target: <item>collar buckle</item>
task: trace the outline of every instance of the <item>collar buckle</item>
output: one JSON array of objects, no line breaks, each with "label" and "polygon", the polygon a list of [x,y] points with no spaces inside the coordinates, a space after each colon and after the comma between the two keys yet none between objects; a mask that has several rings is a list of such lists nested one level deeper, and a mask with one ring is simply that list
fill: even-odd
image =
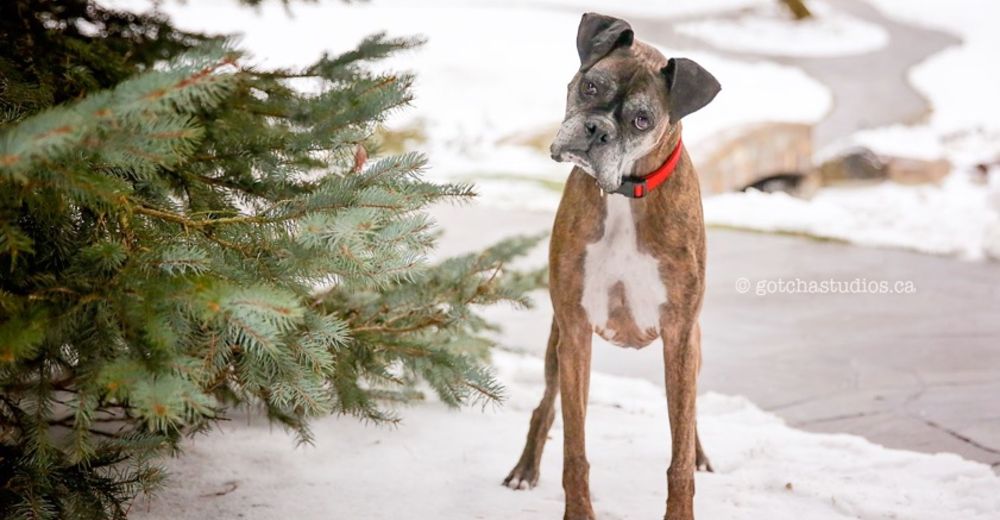
[{"label": "collar buckle", "polygon": [[625,178],[620,186],[614,193],[624,195],[630,198],[640,199],[645,197],[649,191],[647,181],[643,179]]},{"label": "collar buckle", "polygon": [[683,144],[679,138],[674,149],[663,164],[658,168],[648,175],[642,177],[634,176],[630,176],[624,177],[620,186],[614,193],[623,195],[630,198],[639,199],[646,197],[651,191],[668,180],[673,173],[679,162],[682,154]]}]

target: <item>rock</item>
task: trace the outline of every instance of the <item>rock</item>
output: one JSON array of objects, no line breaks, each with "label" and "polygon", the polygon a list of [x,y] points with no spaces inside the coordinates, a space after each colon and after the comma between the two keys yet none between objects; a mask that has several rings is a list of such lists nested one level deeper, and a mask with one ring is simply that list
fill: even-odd
[{"label": "rock", "polygon": [[865,148],[857,148],[847,151],[842,154],[824,162],[819,168],[819,177],[823,185],[838,184],[847,182],[881,180],[887,178],[888,174],[886,166],[881,158],[869,149]]},{"label": "rock", "polygon": [[812,180],[812,126],[795,123],[760,123],[742,126],[722,132],[702,141],[690,150],[700,177],[702,193],[706,195],[742,190],[749,187],[766,186],[783,191],[788,190],[800,195],[807,195],[806,191],[816,184]]},{"label": "rock", "polygon": [[1000,157],[991,161],[976,164],[975,169],[976,174],[974,180],[983,184],[988,184],[992,171],[992,175],[1000,175]]},{"label": "rock", "polygon": [[894,157],[889,157],[886,161],[887,176],[891,180],[903,184],[915,184],[938,183],[951,172],[952,167],[949,161],[942,159],[932,161]]},{"label": "rock", "polygon": [[850,150],[823,163],[819,168],[819,175],[823,185],[834,185],[860,181],[872,181],[889,180],[906,185],[937,183],[949,174],[952,168],[950,162],[944,159],[928,160],[889,156],[881,156],[866,148],[857,148]]}]

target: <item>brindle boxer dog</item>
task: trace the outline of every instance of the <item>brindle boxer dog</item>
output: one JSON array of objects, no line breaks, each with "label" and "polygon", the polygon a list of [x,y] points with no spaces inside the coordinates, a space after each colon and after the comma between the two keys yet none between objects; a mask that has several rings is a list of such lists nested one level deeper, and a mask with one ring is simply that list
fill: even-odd
[{"label": "brindle boxer dog", "polygon": [[695,468],[712,471],[698,439],[695,414],[696,380],[701,363],[699,317],[705,283],[705,234],[697,175],[681,141],[681,119],[709,103],[721,89],[715,77],[693,61],[681,58],[666,59],[651,46],[635,40],[627,21],[588,12],[578,28],[577,44],[581,65],[568,87],[566,116],[551,148],[553,159],[574,163],[556,216],[550,247],[550,289],[554,313],[545,361],[545,392],[531,419],[527,440],[522,456],[503,484],[515,489],[532,488],[538,481],[540,457],[554,416],[554,399],[561,392],[564,427],[564,462],[565,520],[594,519],[589,492],[589,466],[585,453],[585,420],[589,383],[592,333],[618,345],[641,348],[662,337],[672,447],[666,513],[667,520],[692,520]]}]

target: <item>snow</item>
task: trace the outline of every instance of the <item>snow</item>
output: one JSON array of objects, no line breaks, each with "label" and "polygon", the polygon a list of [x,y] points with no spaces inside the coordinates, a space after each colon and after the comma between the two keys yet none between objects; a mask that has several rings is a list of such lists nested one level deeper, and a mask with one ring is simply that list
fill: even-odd
[{"label": "snow", "polygon": [[[512,392],[503,408],[452,410],[432,401],[402,410],[405,420],[397,429],[364,425],[351,418],[330,417],[315,423],[318,445],[295,448],[292,438],[263,424],[236,421],[186,443],[186,456],[171,462],[174,480],[160,498],[135,504],[130,517],[141,520],[172,520],[176,518],[362,518],[368,520],[407,518],[452,520],[483,519],[558,519],[562,513],[561,464],[561,419],[557,418],[546,447],[539,486],[529,491],[513,491],[499,485],[519,455],[531,411],[541,393],[542,367],[539,359],[506,352],[494,353],[499,376]],[[988,520],[1000,516],[1000,479],[988,467],[950,454],[931,455],[886,449],[854,436],[806,433],[796,430],[742,398],[708,394],[699,397],[699,429],[717,473],[697,475],[696,513],[698,518],[801,520],[897,518],[911,520]],[[587,422],[593,504],[600,519],[661,518],[666,497],[665,474],[669,459],[669,434],[663,390],[647,382],[594,374]]]},{"label": "snow", "polygon": [[996,51],[1000,46],[1000,33],[996,29],[996,20],[1000,18],[1000,3],[989,0],[957,0],[949,4],[948,9],[941,9],[939,2],[902,0],[869,0],[889,16],[914,24],[938,29],[960,36],[962,43],[930,57],[910,70],[909,81],[932,103],[932,111],[926,124],[907,126],[901,125],[859,133],[853,142],[869,145],[877,151],[887,150],[896,145],[910,144],[911,153],[930,150],[939,157],[947,157],[960,166],[997,160],[1000,156],[1000,85],[1000,69],[991,65],[995,60]]},{"label": "snow", "polygon": [[[523,1],[507,7],[483,0],[467,2],[436,0],[413,6],[412,2],[377,0],[369,3],[346,5],[339,2],[297,3],[290,6],[291,17],[280,2],[269,2],[254,10],[216,1],[192,6],[169,2],[160,7],[182,28],[242,34],[241,45],[252,52],[251,62],[279,66],[305,66],[325,52],[343,52],[371,33],[382,31],[394,36],[418,34],[428,37],[426,45],[382,64],[387,69],[417,72],[413,107],[400,112],[388,122],[393,129],[420,128],[427,139],[419,146],[430,158],[429,178],[451,181],[475,181],[481,195],[479,203],[533,209],[554,209],[558,203],[559,187],[569,168],[550,159],[545,141],[539,148],[515,144],[518,137],[553,134],[564,114],[566,85],[578,67],[575,38],[581,11],[602,7],[586,0],[559,0],[555,3]],[[685,141],[692,145],[719,130],[744,123],[768,120],[815,122],[823,117],[833,101],[827,89],[798,69],[770,62],[731,60],[708,52],[684,53],[702,64],[720,79],[724,90],[710,106],[686,120]],[[616,4],[615,9],[623,15],[642,9],[649,16],[672,14],[699,14],[768,3],[761,0],[689,0],[649,3],[633,0]],[[148,5],[138,0],[114,0],[113,5]],[[667,56],[680,55],[675,50],[660,48]]]},{"label": "snow", "polygon": [[647,0],[618,0],[613,3],[601,0],[452,0],[449,6],[458,7],[472,5],[490,5],[494,6],[502,4],[509,7],[527,7],[537,9],[547,9],[573,12],[578,19],[580,13],[592,11],[615,16],[647,19],[700,16],[736,10],[746,9],[765,4],[771,0],[678,0],[667,2],[651,2]]},{"label": "snow", "polygon": [[[934,110],[930,118],[930,125],[944,134],[980,128],[992,134],[994,141],[1000,133],[1000,98],[996,97],[1000,89],[1000,69],[993,66],[1000,43],[1000,34],[995,23],[1000,17],[1000,3],[993,0],[954,0],[949,2],[947,9],[941,9],[941,3],[933,0],[869,0],[887,15],[914,24],[938,29],[960,36],[964,43],[933,56],[911,70],[910,79],[914,86],[931,100]],[[994,143],[993,158],[1000,152],[1000,143]]]},{"label": "snow", "polygon": [[792,199],[782,194],[726,194],[705,199],[707,223],[769,231],[785,231],[841,239],[862,245],[897,247],[935,254],[953,254],[968,259],[980,259],[1000,252],[1000,206],[987,202],[1000,191],[1000,183],[977,183],[970,181],[974,164],[1000,159],[1000,75],[1000,70],[990,65],[1000,44],[1000,34],[995,27],[995,20],[1000,19],[1000,3],[987,0],[960,0],[941,10],[939,2],[903,0],[870,0],[890,17],[918,25],[945,30],[961,37],[964,43],[930,57],[910,71],[909,80],[930,102],[933,109],[926,123],[914,125],[894,125],[861,131],[819,155],[818,160],[845,148],[861,145],[885,155],[926,159],[947,158],[954,166],[954,173],[940,186],[902,186],[888,182],[869,188],[825,188],[809,201]]},{"label": "snow", "polygon": [[734,16],[698,20],[678,24],[675,28],[678,32],[701,39],[718,48],[741,52],[780,56],[826,57],[853,55],[876,51],[886,45],[889,39],[888,32],[882,27],[834,9],[826,3],[816,1],[808,4],[814,15],[811,19],[795,22],[786,8],[775,2],[760,5]]},{"label": "snow", "polygon": [[711,224],[770,231],[792,232],[847,241],[866,246],[894,247],[935,254],[955,255],[966,259],[977,260],[983,257],[987,237],[985,231],[1000,221],[989,200],[987,189],[962,174],[952,174],[939,186],[906,186],[887,181],[871,187],[821,189],[811,200],[804,200],[781,193],[746,192],[717,195],[704,199],[705,219]]}]

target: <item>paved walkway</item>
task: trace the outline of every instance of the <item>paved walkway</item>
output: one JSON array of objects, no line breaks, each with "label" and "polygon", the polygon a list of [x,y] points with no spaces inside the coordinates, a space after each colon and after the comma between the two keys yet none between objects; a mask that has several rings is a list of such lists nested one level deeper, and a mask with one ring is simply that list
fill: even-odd
[{"label": "paved walkway", "polygon": [[[950,451],[1000,468],[1000,263],[973,263],[903,251],[869,248],[791,237],[710,229],[707,295],[703,313],[704,361],[699,390],[744,395],[763,408],[784,417],[791,425],[811,431],[853,433],[890,447],[928,452]],[[439,254],[446,255],[478,249],[513,233],[536,233],[550,228],[552,213],[507,211],[473,206],[437,208],[433,213],[446,230]],[[735,285],[741,277],[751,282],[752,290],[758,282],[795,279],[851,281],[857,279],[913,282],[917,293],[906,295],[843,294],[833,295],[774,294],[763,296],[739,293]],[[489,316],[504,325],[503,344],[542,356],[551,316],[547,293],[538,293],[536,310],[495,309]],[[598,340],[594,344],[594,370],[663,383],[661,351],[654,346],[642,350],[622,349]],[[525,263],[538,266],[546,261],[546,246],[538,248]]]},{"label": "paved walkway", "polygon": [[[929,452],[948,451],[1000,468],[1000,266],[996,263],[972,263],[902,251],[867,248],[788,237],[714,230],[709,233],[708,291],[703,314],[705,360],[700,389],[745,395],[764,409],[778,413],[794,426],[813,431],[854,433],[886,446]],[[756,284],[781,279],[912,282],[918,292],[904,295],[850,294],[755,294]],[[662,382],[660,368],[654,365],[660,353],[606,351],[597,357],[600,370]],[[751,281],[751,292],[743,295],[735,288],[741,277]]]}]

